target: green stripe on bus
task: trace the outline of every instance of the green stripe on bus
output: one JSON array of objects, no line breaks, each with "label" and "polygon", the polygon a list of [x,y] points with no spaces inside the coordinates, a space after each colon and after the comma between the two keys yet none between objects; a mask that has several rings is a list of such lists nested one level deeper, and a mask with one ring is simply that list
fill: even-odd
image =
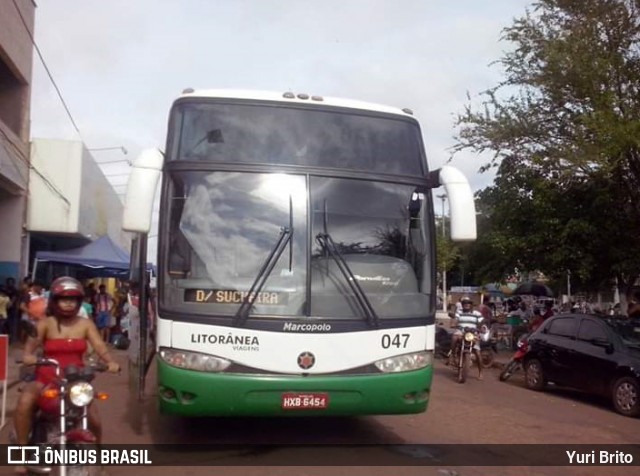
[{"label": "green stripe on bus", "polygon": [[[160,408],[163,413],[187,416],[296,416],[406,414],[425,412],[428,404],[433,372],[431,366],[416,371],[375,375],[307,376],[256,375],[209,373],[177,369],[158,359],[158,375]],[[284,393],[309,393],[328,394],[327,408],[308,410],[282,410],[282,397]]]}]

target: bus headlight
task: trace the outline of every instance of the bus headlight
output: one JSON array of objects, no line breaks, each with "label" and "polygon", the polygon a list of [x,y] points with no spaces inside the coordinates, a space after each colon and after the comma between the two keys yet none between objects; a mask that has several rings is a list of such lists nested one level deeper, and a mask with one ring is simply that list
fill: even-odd
[{"label": "bus headlight", "polygon": [[377,361],[373,364],[383,373],[389,373],[410,371],[424,368],[432,364],[433,358],[433,351],[422,351],[415,353],[402,355],[388,358]]},{"label": "bus headlight", "polygon": [[183,369],[207,372],[220,372],[225,370],[231,363],[230,361],[222,358],[206,354],[176,349],[162,348],[159,353],[160,357],[168,364]]},{"label": "bus headlight", "polygon": [[72,385],[69,389],[69,398],[72,404],[79,407],[83,407],[90,404],[94,397],[94,390],[92,385],[87,382],[79,382]]}]

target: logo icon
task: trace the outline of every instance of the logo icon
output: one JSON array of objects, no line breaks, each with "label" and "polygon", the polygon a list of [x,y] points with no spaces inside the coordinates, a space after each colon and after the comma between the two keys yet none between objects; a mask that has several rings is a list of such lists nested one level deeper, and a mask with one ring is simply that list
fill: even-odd
[{"label": "logo icon", "polygon": [[310,352],[307,351],[302,353],[298,356],[297,361],[299,367],[305,370],[311,368],[315,363],[315,355]]},{"label": "logo icon", "polygon": [[40,448],[37,446],[7,446],[7,463],[10,464],[26,465],[33,464],[39,464],[39,454]]}]

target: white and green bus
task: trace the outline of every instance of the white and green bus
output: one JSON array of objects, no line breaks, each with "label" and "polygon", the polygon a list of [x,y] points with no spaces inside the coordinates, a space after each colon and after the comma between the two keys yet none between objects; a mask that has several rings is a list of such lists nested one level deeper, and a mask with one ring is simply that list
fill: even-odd
[{"label": "white and green bus", "polygon": [[356,101],[299,94],[216,90],[185,90],[170,109],[166,153],[147,149],[135,161],[128,187],[123,228],[139,233],[149,232],[157,179],[162,176],[158,237],[157,381],[161,412],[189,416],[344,415],[417,413],[427,410],[432,379],[436,302],[435,223],[431,190],[443,185],[449,198],[453,240],[474,240],[476,231],[473,197],[466,177],[450,166],[429,172],[418,121],[409,110]]}]

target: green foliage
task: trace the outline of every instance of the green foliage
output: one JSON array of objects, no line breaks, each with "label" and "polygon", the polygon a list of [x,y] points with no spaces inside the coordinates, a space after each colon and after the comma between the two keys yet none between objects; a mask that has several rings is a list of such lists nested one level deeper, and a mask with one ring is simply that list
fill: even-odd
[{"label": "green foliage", "polygon": [[437,270],[439,274],[443,271],[450,271],[460,256],[460,250],[458,246],[447,237],[443,237],[439,232],[436,237],[436,252]]},{"label": "green foliage", "polygon": [[640,216],[637,205],[640,201],[640,12],[636,0],[541,0],[503,32],[503,38],[514,46],[497,62],[504,69],[505,79],[494,88],[481,94],[483,102],[480,108],[469,104],[458,118],[459,133],[455,150],[491,151],[493,157],[482,168],[498,167],[495,183],[478,194],[479,207],[484,210],[487,222],[470,254],[478,280],[496,279],[497,274],[516,266],[522,269],[538,269],[559,280],[568,268],[585,288],[596,288],[615,276],[624,283],[637,276],[640,269]]}]

